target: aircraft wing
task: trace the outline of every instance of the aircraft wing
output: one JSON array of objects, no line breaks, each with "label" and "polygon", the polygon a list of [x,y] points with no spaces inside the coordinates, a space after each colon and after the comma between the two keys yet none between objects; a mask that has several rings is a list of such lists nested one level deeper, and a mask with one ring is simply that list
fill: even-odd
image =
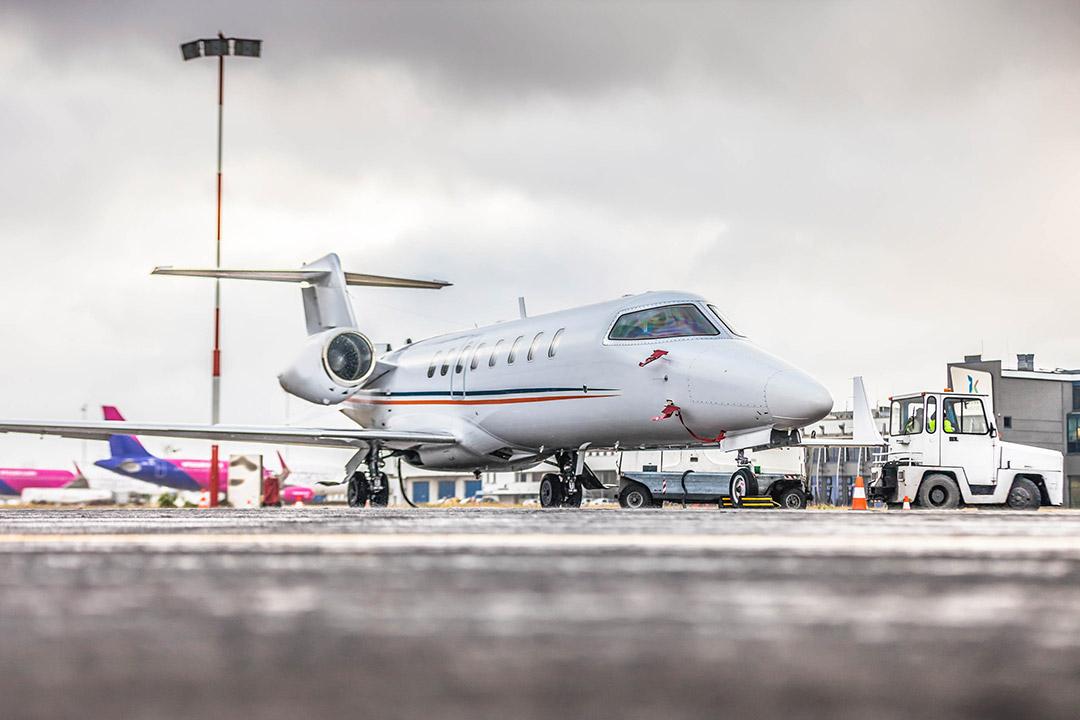
[{"label": "aircraft wing", "polygon": [[359,429],[310,428],[282,426],[239,426],[143,423],[114,421],[92,422],[8,421],[0,423],[0,433],[17,433],[87,439],[106,440],[113,435],[137,435],[206,440],[221,442],[240,442],[294,445],[352,449],[364,448],[377,441],[386,448],[406,449],[425,444],[447,444],[456,442],[456,438],[448,433],[402,432]]}]

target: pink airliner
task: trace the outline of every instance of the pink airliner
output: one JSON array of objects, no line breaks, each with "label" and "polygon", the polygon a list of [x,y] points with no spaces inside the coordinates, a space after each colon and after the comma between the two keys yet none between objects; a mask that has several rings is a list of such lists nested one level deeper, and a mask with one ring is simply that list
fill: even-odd
[{"label": "pink airliner", "polygon": [[76,485],[86,487],[85,479],[76,465],[76,472],[57,469],[0,468],[0,496],[19,496],[25,488],[61,488]]}]

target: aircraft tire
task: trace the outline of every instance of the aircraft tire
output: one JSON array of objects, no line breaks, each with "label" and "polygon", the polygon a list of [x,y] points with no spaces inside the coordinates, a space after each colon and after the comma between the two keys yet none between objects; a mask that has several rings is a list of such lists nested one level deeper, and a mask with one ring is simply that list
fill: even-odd
[{"label": "aircraft tire", "polygon": [[543,476],[540,484],[539,497],[540,504],[542,508],[549,508],[562,507],[566,499],[562,485],[561,479],[558,475],[549,473]]},{"label": "aircraft tire", "polygon": [[961,495],[957,483],[951,478],[945,475],[934,473],[924,477],[917,493],[917,498],[920,506],[927,509],[954,509],[959,506]]},{"label": "aircraft tire", "polygon": [[1019,477],[1014,479],[1013,483],[1006,500],[1007,505],[1010,509],[1021,510],[1034,510],[1039,508],[1041,504],[1041,495],[1038,486],[1028,478]]},{"label": "aircraft tire", "polygon": [[380,490],[370,495],[370,503],[371,507],[387,507],[389,498],[389,489],[388,478],[385,473],[380,473],[380,479],[382,487]]},{"label": "aircraft tire", "polygon": [[357,471],[350,476],[347,487],[347,502],[350,507],[364,507],[368,498],[368,494],[367,479],[363,472]]},{"label": "aircraft tire", "polygon": [[637,483],[628,483],[620,492],[618,498],[621,507],[627,509],[642,509],[656,506],[651,494],[647,488]]},{"label": "aircraft tire", "polygon": [[758,491],[756,478],[753,473],[749,469],[744,467],[737,470],[732,474],[729,485],[729,497],[731,498],[733,506],[737,507],[741,506],[742,498],[749,496],[756,496]]}]

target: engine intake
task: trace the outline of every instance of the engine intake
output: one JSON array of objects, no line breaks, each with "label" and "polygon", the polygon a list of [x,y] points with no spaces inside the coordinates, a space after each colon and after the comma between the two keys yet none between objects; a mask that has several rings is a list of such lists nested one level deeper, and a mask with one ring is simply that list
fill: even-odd
[{"label": "engine intake", "polygon": [[332,329],[310,336],[293,364],[278,376],[281,386],[288,392],[311,402],[326,405],[341,403],[356,392],[370,376],[376,367],[374,348],[370,340],[358,331],[349,329]]}]

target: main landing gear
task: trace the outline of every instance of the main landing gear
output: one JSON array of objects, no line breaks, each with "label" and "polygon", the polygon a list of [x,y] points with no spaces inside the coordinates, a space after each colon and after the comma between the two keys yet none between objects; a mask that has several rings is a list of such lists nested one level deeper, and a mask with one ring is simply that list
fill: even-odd
[{"label": "main landing gear", "polygon": [[555,462],[559,468],[559,472],[546,474],[542,477],[539,493],[540,506],[544,508],[567,507],[580,507],[582,503],[587,471],[583,462],[579,462],[579,453],[575,451],[557,451],[554,457]]},{"label": "main landing gear", "polygon": [[362,507],[369,502],[371,507],[387,507],[389,498],[389,485],[387,475],[380,469],[384,461],[379,457],[378,447],[372,447],[367,456],[367,473],[357,468],[349,477],[347,483],[347,502],[350,507]]}]

